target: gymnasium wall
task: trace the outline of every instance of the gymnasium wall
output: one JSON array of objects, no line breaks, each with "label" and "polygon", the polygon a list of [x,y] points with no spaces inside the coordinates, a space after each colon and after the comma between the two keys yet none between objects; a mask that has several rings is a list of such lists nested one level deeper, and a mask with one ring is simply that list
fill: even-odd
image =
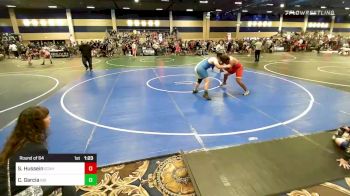
[{"label": "gymnasium wall", "polygon": [[[331,22],[332,20],[331,16],[309,16],[308,19],[308,25],[306,30],[310,32],[323,31],[330,31]],[[328,25],[326,26],[315,26],[317,27],[310,25],[313,23],[320,23]]]},{"label": "gymnasium wall", "polygon": [[335,20],[333,31],[336,34],[340,34],[346,36],[350,36],[350,16],[337,16],[336,15]]},{"label": "gymnasium wall", "polygon": [[108,9],[104,10],[91,10],[83,9],[81,10],[71,10],[72,22],[74,30],[75,38],[78,42],[79,41],[102,40],[106,35],[106,31],[111,30],[112,28],[111,10]]},{"label": "gymnasium wall", "polygon": [[288,15],[284,15],[283,18],[282,27],[282,31],[289,32],[302,32],[302,31],[304,27],[304,20],[305,16],[298,16]]},{"label": "gymnasium wall", "polygon": [[[185,40],[196,39],[212,39],[216,40],[223,39],[230,33],[232,38],[257,37],[269,37],[276,34],[279,30],[280,20],[280,15],[276,14],[256,14],[242,13],[238,22],[238,14],[216,13],[211,13],[210,19],[201,12],[183,12],[175,11],[171,12],[174,20],[170,21],[169,11],[146,11],[124,10],[115,10],[115,24],[118,31],[130,31],[134,30],[143,31],[169,31],[170,26],[177,28],[180,37]],[[65,9],[15,9],[10,14],[8,9],[0,9],[0,32],[7,32],[11,33],[16,31],[16,26],[12,27],[11,19],[17,23],[19,33],[21,33],[23,41],[36,40],[70,40],[69,26],[67,19],[67,13]],[[100,10],[91,9],[70,10],[75,40],[80,41],[102,39],[106,36],[106,31],[113,29],[112,13],[110,9]],[[330,31],[332,27],[332,20],[331,16],[309,16],[306,26],[306,31]],[[282,23],[282,31],[297,32],[301,32],[305,25],[304,20],[305,16],[296,16],[284,15]],[[333,27],[334,34],[350,35],[350,16],[336,16]],[[239,32],[236,31],[239,25]]]},{"label": "gymnasium wall", "polygon": [[237,36],[238,38],[251,37],[269,37],[278,33],[278,30],[280,17],[279,15],[267,14],[258,15],[254,14],[242,13],[239,33]]},{"label": "gymnasium wall", "polygon": [[213,13],[210,17],[210,18],[209,39],[218,40],[223,39],[227,37],[227,33],[231,33],[231,37],[234,38],[236,35],[237,19],[237,15],[235,14],[214,13]]},{"label": "gymnasium wall", "polygon": [[0,32],[11,33],[13,33],[13,30],[10,18],[9,13],[7,9],[0,9]]},{"label": "gymnasium wall", "polygon": [[180,37],[185,40],[196,39],[203,39],[203,30],[204,32],[203,25],[203,12],[173,12],[173,27],[176,27],[178,31]]},{"label": "gymnasium wall", "polygon": [[120,10],[115,10],[117,30],[120,31],[129,31],[133,30],[142,31],[169,31],[170,26],[169,17],[169,12],[163,11],[140,11]]},{"label": "gymnasium wall", "polygon": [[66,13],[65,9],[54,9],[56,10],[45,9],[41,10],[37,9],[33,10],[27,9],[15,9],[15,14],[19,32],[22,36],[22,40],[65,40],[69,39],[69,29],[68,29]]}]

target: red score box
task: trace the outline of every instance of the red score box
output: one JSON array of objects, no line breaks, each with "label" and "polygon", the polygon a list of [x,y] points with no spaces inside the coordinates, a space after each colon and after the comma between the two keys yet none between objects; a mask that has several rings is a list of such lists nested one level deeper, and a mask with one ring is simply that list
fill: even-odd
[{"label": "red score box", "polygon": [[96,162],[85,162],[85,174],[96,174],[97,172],[97,166]]}]

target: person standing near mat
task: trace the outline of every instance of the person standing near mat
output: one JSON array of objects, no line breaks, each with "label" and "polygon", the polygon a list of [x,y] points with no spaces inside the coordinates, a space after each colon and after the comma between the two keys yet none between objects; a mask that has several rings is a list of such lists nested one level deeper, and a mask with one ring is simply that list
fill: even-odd
[{"label": "person standing near mat", "polygon": [[236,75],[236,81],[237,83],[244,91],[243,95],[245,96],[249,95],[250,91],[247,89],[246,85],[242,82],[243,72],[243,65],[235,58],[231,56],[229,56],[229,63],[228,63],[230,66],[231,67],[223,69],[225,70],[223,81],[221,85],[221,86],[226,85],[227,80],[229,76],[235,73]]},{"label": "person standing near mat", "polygon": [[83,44],[79,46],[79,50],[81,51],[82,56],[82,60],[84,67],[85,65],[86,70],[88,70],[88,68],[91,72],[92,70],[92,56],[91,54],[92,48],[89,44],[85,43],[81,43]]},{"label": "person standing near mat", "polygon": [[131,46],[132,50],[132,56],[135,57],[136,57],[137,53],[137,46],[135,42],[136,41],[134,41]]},{"label": "person standing near mat", "polygon": [[31,62],[33,58],[33,50],[29,45],[26,52],[27,62],[28,60],[28,65],[31,66],[32,64],[32,62]]},{"label": "person standing near mat", "polygon": [[201,62],[197,64],[195,68],[195,72],[197,76],[197,81],[193,90],[194,95],[195,94],[198,93],[198,88],[200,84],[203,80],[205,81],[204,88],[204,92],[203,97],[207,100],[211,100],[210,95],[209,97],[208,91],[210,84],[210,79],[208,78],[208,74],[207,70],[212,67],[216,67],[219,69],[223,69],[228,68],[232,65],[226,65],[229,64],[229,56],[225,55],[221,55],[216,57],[211,57],[207,59],[202,60]]},{"label": "person standing near mat", "polygon": [[262,43],[260,39],[254,44],[255,48],[255,62],[259,62],[261,49],[262,47]]}]

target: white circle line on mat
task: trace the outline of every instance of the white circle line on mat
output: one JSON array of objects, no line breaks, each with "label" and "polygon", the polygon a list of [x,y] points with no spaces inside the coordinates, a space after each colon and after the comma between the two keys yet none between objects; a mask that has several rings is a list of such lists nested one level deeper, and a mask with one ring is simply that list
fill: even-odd
[{"label": "white circle line on mat", "polygon": [[[78,83],[66,90],[61,97],[60,102],[62,107],[65,112],[74,118],[83,122],[102,128],[123,132],[143,134],[156,135],[179,136],[193,136],[198,134],[193,133],[176,133],[163,132],[143,131],[127,129],[119,128],[100,124],[83,118],[73,113],[68,109],[64,103],[64,99],[67,94],[76,87],[88,82],[96,79],[101,78],[108,76],[131,72],[146,70],[152,69],[154,68],[148,68],[144,69],[138,69],[122,71],[103,75],[92,78]],[[312,94],[304,87],[297,83],[284,78],[264,73],[250,71],[247,72],[251,72],[272,77],[289,82],[297,86],[306,92],[310,96],[310,101],[306,109],[302,113],[295,117],[285,121],[266,126],[258,128],[246,130],[239,131],[235,131],[223,133],[203,134],[199,134],[197,136],[206,137],[231,135],[233,135],[248,133],[260,131],[279,126],[288,124],[297,120],[306,115],[310,111],[312,107],[314,102],[314,98]]]},{"label": "white circle line on mat", "polygon": [[[109,61],[113,61],[115,59],[109,59],[111,60],[107,60],[106,63],[106,64],[110,65],[114,67],[119,67],[134,68],[141,68],[150,67],[146,65],[142,66],[141,65],[139,66],[128,65],[120,64],[115,64]],[[199,62],[195,62],[195,63],[184,64],[180,65],[174,65],[158,66],[161,67],[168,67],[183,66],[195,65]]]},{"label": "white circle line on mat", "polygon": [[[49,59],[44,60],[46,61],[46,64],[42,65],[41,64],[40,62],[43,62],[40,60],[39,63],[40,63],[40,67],[45,68],[43,67],[47,67],[47,65],[51,65],[52,66],[57,65],[61,65],[66,63],[66,61],[60,60],[57,61],[53,60],[53,64],[50,64],[49,60]],[[25,68],[30,66],[26,63],[21,63],[23,64],[17,64],[16,66],[20,68]],[[47,64],[48,62],[49,64]]]},{"label": "white circle line on mat", "polygon": [[272,70],[267,67],[274,64],[279,64],[284,62],[273,62],[275,63],[271,63],[264,65],[264,69],[268,71],[269,72],[279,75],[288,77],[292,78],[299,79],[307,81],[315,82],[324,84],[328,84],[337,86],[350,87],[350,85],[344,84],[335,83],[318,80],[316,80],[300,77],[294,76],[286,74],[283,74]]},{"label": "white circle line on mat", "polygon": [[[149,79],[146,83],[147,86],[152,89],[159,91],[170,93],[192,93],[192,91],[182,91],[168,90],[157,88],[151,85],[150,84],[151,81],[156,80],[162,78],[170,77],[185,76],[194,76],[195,78],[195,74],[177,74],[173,75],[168,75],[156,77]],[[211,78],[219,82],[219,85],[209,89],[207,90],[213,90],[219,88],[222,83],[219,79],[213,77],[209,77],[207,78]],[[198,92],[201,92],[205,90],[202,90]]]},{"label": "white circle line on mat", "polygon": [[246,72],[250,72],[254,73],[268,76],[280,79],[288,82],[293,84],[297,86],[307,93],[310,98],[310,99],[309,103],[307,107],[302,113],[295,117],[291,119],[278,123],[258,128],[240,131],[230,132],[225,133],[205,134],[200,134],[198,135],[202,137],[219,136],[235,135],[239,134],[250,133],[268,129],[279,126],[288,124],[297,120],[301,118],[307,114],[311,109],[315,101],[313,96],[311,92],[309,91],[303,86],[297,83],[287,79],[281,77],[268,74],[264,73],[246,70]]},{"label": "white circle line on mat", "polygon": [[193,133],[164,133],[160,132],[142,131],[132,130],[119,128],[103,125],[102,125],[98,123],[87,120],[73,113],[65,106],[64,101],[65,96],[73,89],[83,84],[96,79],[101,78],[112,75],[116,75],[124,73],[139,71],[144,70],[149,70],[154,68],[147,68],[145,69],[138,69],[121,71],[113,73],[103,75],[88,79],[78,83],[66,90],[61,97],[60,104],[61,102],[61,106],[65,112],[76,119],[89,124],[99,127],[112,130],[124,132],[135,133],[144,134],[163,135],[183,136],[191,136],[195,134]]},{"label": "white circle line on mat", "polygon": [[324,70],[323,68],[327,68],[331,67],[334,68],[332,67],[339,68],[345,68],[350,69],[350,66],[344,66],[346,67],[342,66],[320,66],[322,67],[317,67],[317,70],[321,72],[328,73],[332,74],[339,75],[349,76],[350,74],[350,73],[341,73],[329,71]]},{"label": "white circle line on mat", "polygon": [[11,107],[1,110],[0,113],[2,113],[18,107],[28,103],[46,95],[47,94],[53,91],[59,84],[59,80],[53,77],[44,75],[32,74],[11,74],[7,75],[0,75],[0,77],[4,77],[9,76],[11,77],[16,76],[29,76],[40,77],[49,78],[55,81],[55,85],[50,89],[42,94],[35,97],[26,101]]},{"label": "white circle line on mat", "polygon": [[[32,70],[20,71],[8,72],[4,72],[0,73],[0,75],[15,74],[29,73],[45,71],[50,70],[50,71],[57,70],[67,69],[76,68],[80,67],[83,68],[83,65],[73,65],[75,66],[64,67],[54,68],[50,69],[52,68],[48,68],[37,70]],[[99,59],[97,59],[97,62],[93,62],[93,64],[97,64],[103,61]],[[66,61],[64,61],[67,63],[70,63]],[[23,68],[25,68],[24,66]],[[85,68],[84,69],[85,71]]]},{"label": "white circle line on mat", "polygon": [[170,58],[164,57],[166,58],[157,58],[148,60],[145,58],[140,59],[139,61],[143,63],[153,62],[165,59],[169,59],[165,61],[162,62],[172,62],[176,60],[174,58]]}]

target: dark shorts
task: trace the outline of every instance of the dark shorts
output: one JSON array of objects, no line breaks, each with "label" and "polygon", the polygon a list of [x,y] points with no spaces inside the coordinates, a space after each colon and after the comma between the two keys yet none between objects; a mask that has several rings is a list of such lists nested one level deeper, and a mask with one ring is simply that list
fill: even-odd
[{"label": "dark shorts", "polygon": [[349,149],[350,142],[349,141],[345,141],[341,143],[340,146],[341,149],[346,150],[348,147]]}]

